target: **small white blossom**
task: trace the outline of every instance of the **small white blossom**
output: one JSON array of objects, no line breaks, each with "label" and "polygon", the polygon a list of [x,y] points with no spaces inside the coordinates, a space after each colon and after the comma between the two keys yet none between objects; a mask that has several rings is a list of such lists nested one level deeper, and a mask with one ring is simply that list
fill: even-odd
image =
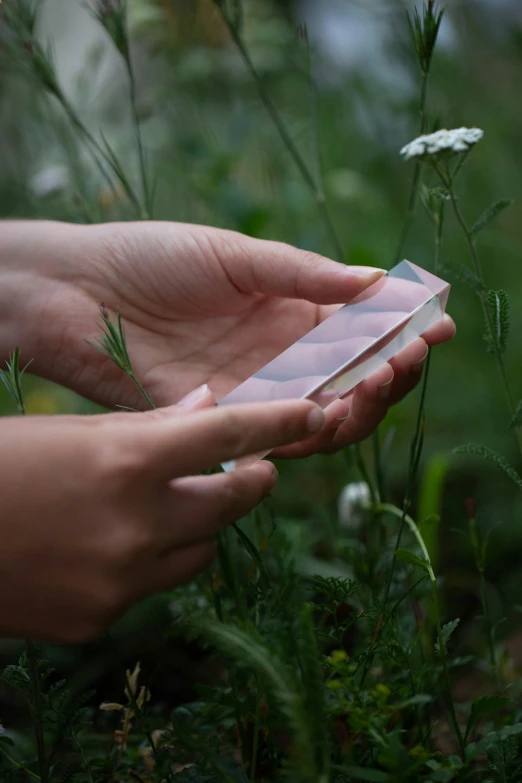
[{"label": "small white blossom", "polygon": [[371,504],[371,497],[369,488],[367,483],[362,482],[352,483],[345,486],[340,495],[338,501],[338,513],[340,524],[345,527],[357,527],[361,521],[362,513],[370,508]]},{"label": "small white blossom", "polygon": [[461,128],[449,130],[443,129],[433,133],[419,136],[401,149],[401,154],[407,159],[422,157],[426,155],[434,155],[443,152],[465,152],[469,150],[471,146],[481,140],[484,134],[483,130],[476,128],[471,128],[461,127]]},{"label": "small white blossom", "polygon": [[66,188],[69,183],[69,175],[66,166],[54,165],[43,169],[31,178],[29,185],[29,189],[36,198],[41,198],[58,193]]}]

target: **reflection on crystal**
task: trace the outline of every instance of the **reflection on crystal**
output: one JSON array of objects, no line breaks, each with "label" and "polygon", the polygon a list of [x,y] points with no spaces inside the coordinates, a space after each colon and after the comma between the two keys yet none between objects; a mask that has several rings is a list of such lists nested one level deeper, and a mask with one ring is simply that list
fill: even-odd
[{"label": "reflection on crystal", "polygon": [[[449,284],[405,259],[386,275],[305,335],[219,401],[219,405],[252,402],[264,402],[296,398],[312,399],[323,407],[351,392],[354,388],[441,318],[445,310],[450,288]],[[267,454],[243,458],[234,463],[223,464],[225,470],[252,464]]]}]

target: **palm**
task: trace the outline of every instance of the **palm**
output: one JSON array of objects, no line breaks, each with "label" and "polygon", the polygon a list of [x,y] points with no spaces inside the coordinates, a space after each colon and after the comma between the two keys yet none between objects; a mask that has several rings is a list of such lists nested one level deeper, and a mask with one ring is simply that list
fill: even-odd
[{"label": "palm", "polygon": [[[176,264],[169,260],[170,250],[161,231],[145,235],[146,244],[134,243],[130,252],[126,245],[123,251],[111,247],[109,269],[115,274],[107,274],[107,266],[86,285],[79,296],[76,308],[76,321],[90,342],[101,335],[96,326],[97,305],[102,301],[110,311],[121,311],[130,356],[136,376],[158,405],[171,404],[201,384],[208,383],[216,398],[222,396],[314,326],[326,313],[327,308],[302,300],[243,293],[233,284],[218,253],[231,252],[226,246],[200,249],[192,244],[194,234],[185,228],[176,239]],[[109,407],[120,405],[143,407],[143,402],[135,388],[114,365],[85,345],[76,347],[78,370],[75,386],[77,391]],[[222,233],[210,231],[211,242],[221,239]]]}]

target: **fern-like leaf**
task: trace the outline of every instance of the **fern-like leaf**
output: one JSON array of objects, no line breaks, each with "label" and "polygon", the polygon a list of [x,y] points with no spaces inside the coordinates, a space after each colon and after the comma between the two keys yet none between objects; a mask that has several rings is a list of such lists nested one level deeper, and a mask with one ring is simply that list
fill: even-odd
[{"label": "fern-like leaf", "polygon": [[510,323],[509,302],[507,294],[504,290],[490,290],[487,295],[487,305],[490,313],[491,323],[491,328],[487,325],[486,335],[488,346],[490,350],[496,350],[501,353],[505,353],[510,327]]},{"label": "fern-like leaf", "polygon": [[483,229],[496,217],[505,209],[513,204],[513,199],[502,199],[494,203],[482,213],[482,214],[471,229],[471,234],[475,235]]},{"label": "fern-like leaf", "polygon": [[274,650],[268,647],[260,636],[252,629],[247,632],[233,626],[220,623],[208,622],[197,629],[222,652],[233,659],[236,665],[244,669],[249,669],[262,677],[274,699],[280,711],[286,719],[293,735],[295,744],[299,751],[299,770],[307,770],[307,776],[301,780],[313,783],[317,780],[315,773],[316,767],[314,755],[315,742],[309,731],[309,717],[306,712],[306,700],[297,682],[291,672]]},{"label": "fern-like leaf", "polygon": [[[460,618],[456,618],[449,622],[442,627],[442,638],[444,647],[447,654],[447,646],[450,639],[457,627],[460,621]],[[436,654],[440,656],[440,647],[438,641],[435,644],[435,650]]]},{"label": "fern-like leaf", "polygon": [[494,464],[498,468],[516,484],[518,488],[522,491],[522,478],[506,460],[498,453],[481,444],[468,443],[455,449],[453,453],[471,454],[482,458]]}]

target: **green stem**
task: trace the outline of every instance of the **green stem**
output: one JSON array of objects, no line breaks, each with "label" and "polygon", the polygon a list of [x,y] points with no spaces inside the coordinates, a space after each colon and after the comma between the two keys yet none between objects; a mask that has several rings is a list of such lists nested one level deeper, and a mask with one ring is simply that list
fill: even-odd
[{"label": "green stem", "polygon": [[431,356],[429,352],[424,375],[415,431],[412,441],[410,451],[410,460],[407,485],[404,499],[402,516],[398,531],[391,565],[385,589],[384,606],[386,607],[389,597],[396,560],[396,554],[401,542],[406,522],[407,513],[411,505],[414,487],[422,444],[423,436],[424,409]]},{"label": "green stem", "polygon": [[0,744],[0,753],[12,764],[14,768],[18,769],[24,772],[29,776],[37,780],[41,780],[40,776],[33,772],[25,766],[16,761]]},{"label": "green stem", "polygon": [[377,428],[372,435],[372,441],[374,461],[374,468],[378,495],[381,502],[385,501],[385,483],[384,470],[382,462],[381,446],[380,441],[379,428]]},{"label": "green stem", "polygon": [[89,764],[83,746],[79,740],[76,731],[72,733],[73,740],[82,763],[84,772],[87,777],[89,783],[94,783],[92,775],[89,768]]},{"label": "green stem", "polygon": [[[398,243],[394,258],[394,264],[397,264],[401,259],[406,239],[409,232],[415,211],[420,183],[421,173],[421,161],[416,161],[413,176],[407,210]],[[421,92],[419,107],[420,121],[420,136],[425,132],[426,122],[426,109],[427,91],[430,72],[429,68],[422,73]]]},{"label": "green stem", "polygon": [[27,655],[29,674],[31,683],[33,703],[33,716],[35,724],[35,732],[40,779],[44,783],[49,783],[49,778],[47,763],[45,741],[43,727],[43,720],[40,687],[40,678],[38,670],[38,651],[33,642],[27,640]]},{"label": "green stem", "polygon": [[[494,335],[494,327],[489,306],[486,299],[484,278],[474,238],[468,227],[461,211],[453,185],[453,179],[442,171],[439,165],[435,162],[434,167],[448,191],[455,216],[464,234],[469,250],[475,274],[482,285],[478,295],[489,334]],[[493,338],[491,344],[493,352],[504,389],[511,418],[515,417],[516,404],[502,354]],[[521,428],[517,427],[515,431],[520,452],[522,455],[522,435]]]},{"label": "green stem", "polygon": [[305,183],[315,198],[319,212],[321,216],[338,260],[344,262],[344,253],[330,214],[324,194],[316,182],[303,157],[296,146],[269,93],[262,79],[254,65],[249,53],[238,30],[222,5],[217,2],[217,6],[240,53],[256,85],[261,99],[288,152],[294,161]]},{"label": "green stem", "polygon": [[442,633],[438,596],[435,578],[430,576],[432,587],[432,593],[437,634],[439,648],[447,694],[448,701],[451,717],[463,761],[465,759],[465,746],[463,736],[458,721],[455,708],[452,691],[445,645]]},{"label": "green stem", "polygon": [[500,678],[496,659],[494,633],[489,610],[489,604],[487,599],[486,584],[483,568],[479,568],[480,587],[481,593],[481,599],[485,621],[486,622],[488,646],[491,670],[494,674],[495,678],[496,691],[499,692],[500,688]]},{"label": "green stem", "polygon": [[[234,697],[234,709],[237,735],[241,746],[241,754],[243,755],[247,746],[245,733],[241,716],[238,687],[234,672],[230,669],[229,676],[231,689]],[[216,540],[217,544],[218,560],[223,576],[227,578],[230,562],[224,538],[225,531],[217,534]],[[224,624],[226,623],[223,613],[223,609],[221,601],[217,591],[211,583],[211,590],[213,598],[216,615],[219,621]],[[241,617],[243,612],[239,610],[239,604],[238,611]]]},{"label": "green stem", "polygon": [[141,383],[132,371],[128,373],[130,377],[133,381],[142,395],[149,405],[151,409],[155,409],[157,407],[148,393],[146,392]]},{"label": "green stem", "polygon": [[[372,640],[367,654],[365,666],[361,678],[360,687],[362,687],[371,666],[374,655],[373,651],[382,633],[385,623],[391,614],[386,612],[395,567],[397,558],[396,554],[400,546],[405,526],[413,522],[407,513],[411,505],[413,490],[421,454],[423,441],[424,407],[431,355],[428,353],[422,388],[415,432],[411,443],[407,485],[404,499],[403,508],[400,514],[400,522],[390,568],[386,583],[382,609],[379,615]],[[379,509],[385,511],[395,507],[383,504],[374,508],[377,514]],[[425,558],[429,561],[429,557]]]},{"label": "green stem", "polygon": [[439,275],[441,250],[444,222],[444,202],[441,202],[435,225],[435,241],[434,264],[434,274]]},{"label": "green stem", "polygon": [[384,512],[390,513],[396,516],[401,515],[401,523],[407,524],[415,538],[426,562],[426,569],[431,583],[434,608],[434,612],[437,635],[450,712],[455,732],[463,759],[464,759],[465,747],[463,738],[457,718],[453,698],[446,651],[442,631],[440,610],[436,582],[436,577],[431,562],[427,548],[417,525],[413,519],[395,506],[388,504],[383,504],[378,510]]},{"label": "green stem", "polygon": [[[379,501],[377,488],[372,480],[362,452],[360,443],[356,443],[351,448],[354,455],[357,468],[363,480],[368,486],[370,494],[372,507],[375,507]],[[345,455],[349,453],[345,451]]]},{"label": "green stem", "polygon": [[130,184],[121,171],[115,171],[114,163],[98,141],[90,132],[80,119],[61,91],[54,94],[61,105],[71,124],[85,140],[91,152],[94,161],[98,169],[110,187],[114,192],[114,182],[101,163],[100,159],[115,173],[124,189],[124,191],[140,217],[144,216],[141,205]]},{"label": "green stem", "polygon": [[151,198],[147,174],[144,148],[139,115],[137,108],[137,97],[135,77],[134,71],[130,54],[129,41],[126,24],[125,31],[125,35],[126,39],[123,53],[123,57],[128,75],[129,81],[130,102],[132,118],[135,134],[136,145],[138,156],[140,175],[144,205],[142,212],[142,218],[149,221],[152,217],[152,209]]}]

